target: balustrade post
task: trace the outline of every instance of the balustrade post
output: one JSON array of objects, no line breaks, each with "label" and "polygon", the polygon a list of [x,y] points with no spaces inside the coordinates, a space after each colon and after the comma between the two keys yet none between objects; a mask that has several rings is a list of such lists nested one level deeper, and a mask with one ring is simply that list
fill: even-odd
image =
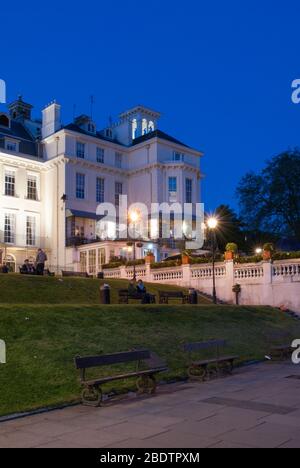
[{"label": "balustrade post", "polygon": [[191,265],[189,264],[183,264],[182,267],[182,274],[183,276],[182,281],[182,285],[185,287],[192,287],[191,280]]},{"label": "balustrade post", "polygon": [[233,287],[235,284],[234,262],[234,260],[228,260],[225,262],[226,268],[226,280],[225,278],[226,284],[226,292],[227,300],[234,303],[235,301],[235,296],[233,292]]},{"label": "balustrade post", "polygon": [[272,261],[264,261],[263,263],[263,267],[264,273],[263,280],[264,284],[271,284],[273,280],[272,270],[273,266],[274,265],[270,262]]},{"label": "balustrade post", "polygon": [[126,271],[126,267],[127,266],[123,265],[119,267],[120,273],[121,280],[122,279],[127,279]]}]

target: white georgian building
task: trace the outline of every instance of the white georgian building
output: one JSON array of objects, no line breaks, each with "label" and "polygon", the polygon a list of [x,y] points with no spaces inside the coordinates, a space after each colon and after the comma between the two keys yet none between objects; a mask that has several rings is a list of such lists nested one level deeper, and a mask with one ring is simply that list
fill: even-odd
[{"label": "white georgian building", "polygon": [[[120,115],[120,121],[101,131],[97,131],[96,125],[88,116],[82,115],[66,126],[61,125],[61,107],[56,103],[49,104],[42,112],[42,120],[36,120],[31,117],[32,106],[19,98],[8,106],[8,112],[0,112],[0,262],[7,261],[16,271],[26,258],[34,259],[38,247],[44,248],[48,254],[50,268],[56,271],[65,270],[80,270],[95,274],[101,270],[101,265],[110,261],[112,257],[125,256],[129,259],[132,254],[125,241],[104,241],[96,233],[96,209],[100,202],[118,203],[119,194],[127,194],[129,205],[137,202],[146,204],[150,208],[151,202],[161,203],[165,202],[194,203],[200,202],[200,159],[202,154],[159,130],[157,126],[160,114],[149,109],[139,106]],[[138,258],[142,258],[150,248],[159,260],[173,252],[175,245],[165,242],[146,244],[138,251]]]}]

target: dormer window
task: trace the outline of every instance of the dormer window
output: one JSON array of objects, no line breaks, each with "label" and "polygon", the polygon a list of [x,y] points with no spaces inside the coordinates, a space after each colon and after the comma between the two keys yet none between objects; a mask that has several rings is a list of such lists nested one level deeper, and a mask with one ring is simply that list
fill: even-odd
[{"label": "dormer window", "polygon": [[11,139],[7,139],[6,137],[5,142],[5,149],[8,151],[15,152],[19,152],[19,142]]},{"label": "dormer window", "polygon": [[107,136],[105,137],[112,139],[113,136],[112,131],[111,129],[106,129],[105,135]]},{"label": "dormer window", "polygon": [[0,126],[8,128],[10,128],[10,122],[9,117],[5,114],[0,114]]},{"label": "dormer window", "polygon": [[88,126],[88,131],[89,133],[93,133],[94,134],[96,132],[95,127],[93,124],[89,123]]}]

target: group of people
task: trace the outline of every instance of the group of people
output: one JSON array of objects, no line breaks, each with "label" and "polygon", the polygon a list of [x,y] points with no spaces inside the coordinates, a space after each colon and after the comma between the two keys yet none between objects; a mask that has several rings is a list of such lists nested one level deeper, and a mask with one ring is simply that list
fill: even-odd
[{"label": "group of people", "polygon": [[135,281],[131,281],[129,284],[128,290],[129,296],[135,296],[137,295],[141,297],[143,305],[144,304],[150,304],[151,302],[151,295],[147,293],[147,290],[142,280],[140,280],[136,283]]},{"label": "group of people", "polygon": [[21,274],[35,275],[42,276],[44,273],[45,267],[45,263],[47,260],[47,256],[45,252],[41,249],[39,249],[37,255],[35,264],[34,264],[27,259],[24,262],[24,263],[20,269]]}]

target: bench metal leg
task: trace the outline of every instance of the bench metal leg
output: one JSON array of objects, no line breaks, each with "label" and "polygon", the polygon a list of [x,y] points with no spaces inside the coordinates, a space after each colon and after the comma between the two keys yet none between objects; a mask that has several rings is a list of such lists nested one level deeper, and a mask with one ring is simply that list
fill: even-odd
[{"label": "bench metal leg", "polygon": [[194,380],[199,380],[203,381],[207,378],[208,374],[208,370],[207,366],[195,367],[197,366],[190,366],[188,370],[188,374],[191,379]]},{"label": "bench metal leg", "polygon": [[142,376],[137,379],[136,384],[138,391],[139,394],[155,394],[157,385],[156,381],[155,376]]},{"label": "bench metal leg", "polygon": [[99,407],[100,407],[102,403],[103,395],[102,391],[100,387],[85,387],[82,392],[82,404],[86,406]]}]

